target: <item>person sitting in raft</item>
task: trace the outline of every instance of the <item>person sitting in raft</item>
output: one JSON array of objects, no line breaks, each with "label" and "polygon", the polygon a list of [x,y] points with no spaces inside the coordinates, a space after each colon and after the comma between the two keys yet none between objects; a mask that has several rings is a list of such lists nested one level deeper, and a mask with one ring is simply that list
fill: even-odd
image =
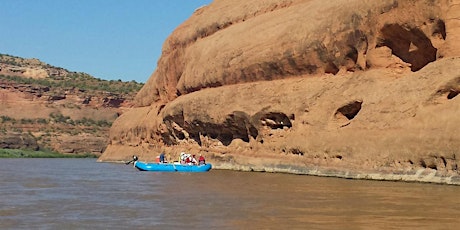
[{"label": "person sitting in raft", "polygon": [[180,164],[185,164],[186,156],[185,152],[181,152],[180,155],[179,160]]},{"label": "person sitting in raft", "polygon": [[181,152],[179,156],[179,161],[181,165],[183,162],[183,156],[184,152]]},{"label": "person sitting in raft", "polygon": [[191,159],[191,163],[194,165],[198,165],[196,164],[198,163],[195,157],[195,155],[193,155]]},{"label": "person sitting in raft", "polygon": [[159,157],[159,162],[162,163],[166,163],[165,156],[166,155],[162,152]]},{"label": "person sitting in raft", "polygon": [[201,153],[199,158],[198,162],[199,160],[199,165],[205,165],[206,164],[205,161],[204,155],[203,157]]}]

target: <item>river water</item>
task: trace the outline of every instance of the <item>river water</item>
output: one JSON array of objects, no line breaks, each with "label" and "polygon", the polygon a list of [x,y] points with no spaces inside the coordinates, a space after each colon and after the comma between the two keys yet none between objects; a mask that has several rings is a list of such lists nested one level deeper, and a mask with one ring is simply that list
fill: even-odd
[{"label": "river water", "polygon": [[206,173],[169,173],[141,172],[123,164],[98,163],[93,159],[0,159],[0,229],[457,229],[460,222],[460,186],[394,182],[354,180],[270,173],[240,172],[221,170],[212,170]]}]

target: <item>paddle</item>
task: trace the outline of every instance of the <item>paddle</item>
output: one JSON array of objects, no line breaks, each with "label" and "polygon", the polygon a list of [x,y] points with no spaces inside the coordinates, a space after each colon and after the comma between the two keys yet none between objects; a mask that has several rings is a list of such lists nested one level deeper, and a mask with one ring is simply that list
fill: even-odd
[{"label": "paddle", "polygon": [[130,164],[138,160],[138,157],[134,155],[133,154],[133,159],[127,162],[125,162],[126,165]]},{"label": "paddle", "polygon": [[178,171],[175,166],[174,161],[170,160],[171,164],[172,164],[175,171]]}]

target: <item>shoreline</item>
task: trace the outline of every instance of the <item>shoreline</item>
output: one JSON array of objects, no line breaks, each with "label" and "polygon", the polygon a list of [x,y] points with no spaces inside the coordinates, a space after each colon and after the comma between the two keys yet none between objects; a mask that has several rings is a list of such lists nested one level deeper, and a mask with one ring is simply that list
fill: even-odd
[{"label": "shoreline", "polygon": [[[435,184],[460,186],[460,175],[452,175],[448,176],[439,174],[437,170],[426,168],[422,168],[415,170],[393,171],[387,170],[375,171],[341,170],[336,168],[316,167],[304,167],[284,164],[272,165],[260,165],[258,166],[249,164],[243,165],[238,165],[227,163],[214,162],[212,165],[214,170],[229,170],[247,172],[256,172],[279,173],[326,177],[331,177],[345,179],[367,180],[382,181],[404,182],[413,183],[430,183]],[[102,161],[98,160],[99,163],[108,163],[125,164],[125,161],[113,160]]]},{"label": "shoreline", "polygon": [[421,168],[416,170],[394,171],[385,170],[377,171],[364,171],[342,170],[336,168],[314,167],[304,167],[289,165],[262,166],[246,165],[237,166],[223,163],[225,164],[213,164],[213,169],[230,170],[240,171],[257,172],[282,173],[327,177],[332,177],[346,179],[371,180],[380,181],[386,181],[428,183],[460,186],[460,175],[452,175],[448,176],[444,175],[439,175],[438,171],[433,169],[425,169]]},{"label": "shoreline", "polygon": [[98,156],[94,154],[90,153],[80,154],[65,154],[53,151],[47,150],[40,150],[20,149],[0,149],[0,158],[91,158],[98,159]]}]

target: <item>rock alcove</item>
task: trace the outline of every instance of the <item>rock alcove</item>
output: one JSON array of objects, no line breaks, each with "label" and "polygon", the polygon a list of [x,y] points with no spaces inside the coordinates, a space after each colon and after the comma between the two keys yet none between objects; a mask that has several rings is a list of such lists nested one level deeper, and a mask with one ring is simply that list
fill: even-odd
[{"label": "rock alcove", "polygon": [[[411,70],[414,72],[420,70],[429,63],[436,60],[437,49],[433,45],[428,37],[418,28],[407,28],[397,24],[386,24],[381,30],[382,36],[381,41],[376,47],[388,46],[391,49],[393,54],[405,62],[411,64]],[[439,33],[445,40],[445,28],[442,21],[438,21],[435,33]]]}]

